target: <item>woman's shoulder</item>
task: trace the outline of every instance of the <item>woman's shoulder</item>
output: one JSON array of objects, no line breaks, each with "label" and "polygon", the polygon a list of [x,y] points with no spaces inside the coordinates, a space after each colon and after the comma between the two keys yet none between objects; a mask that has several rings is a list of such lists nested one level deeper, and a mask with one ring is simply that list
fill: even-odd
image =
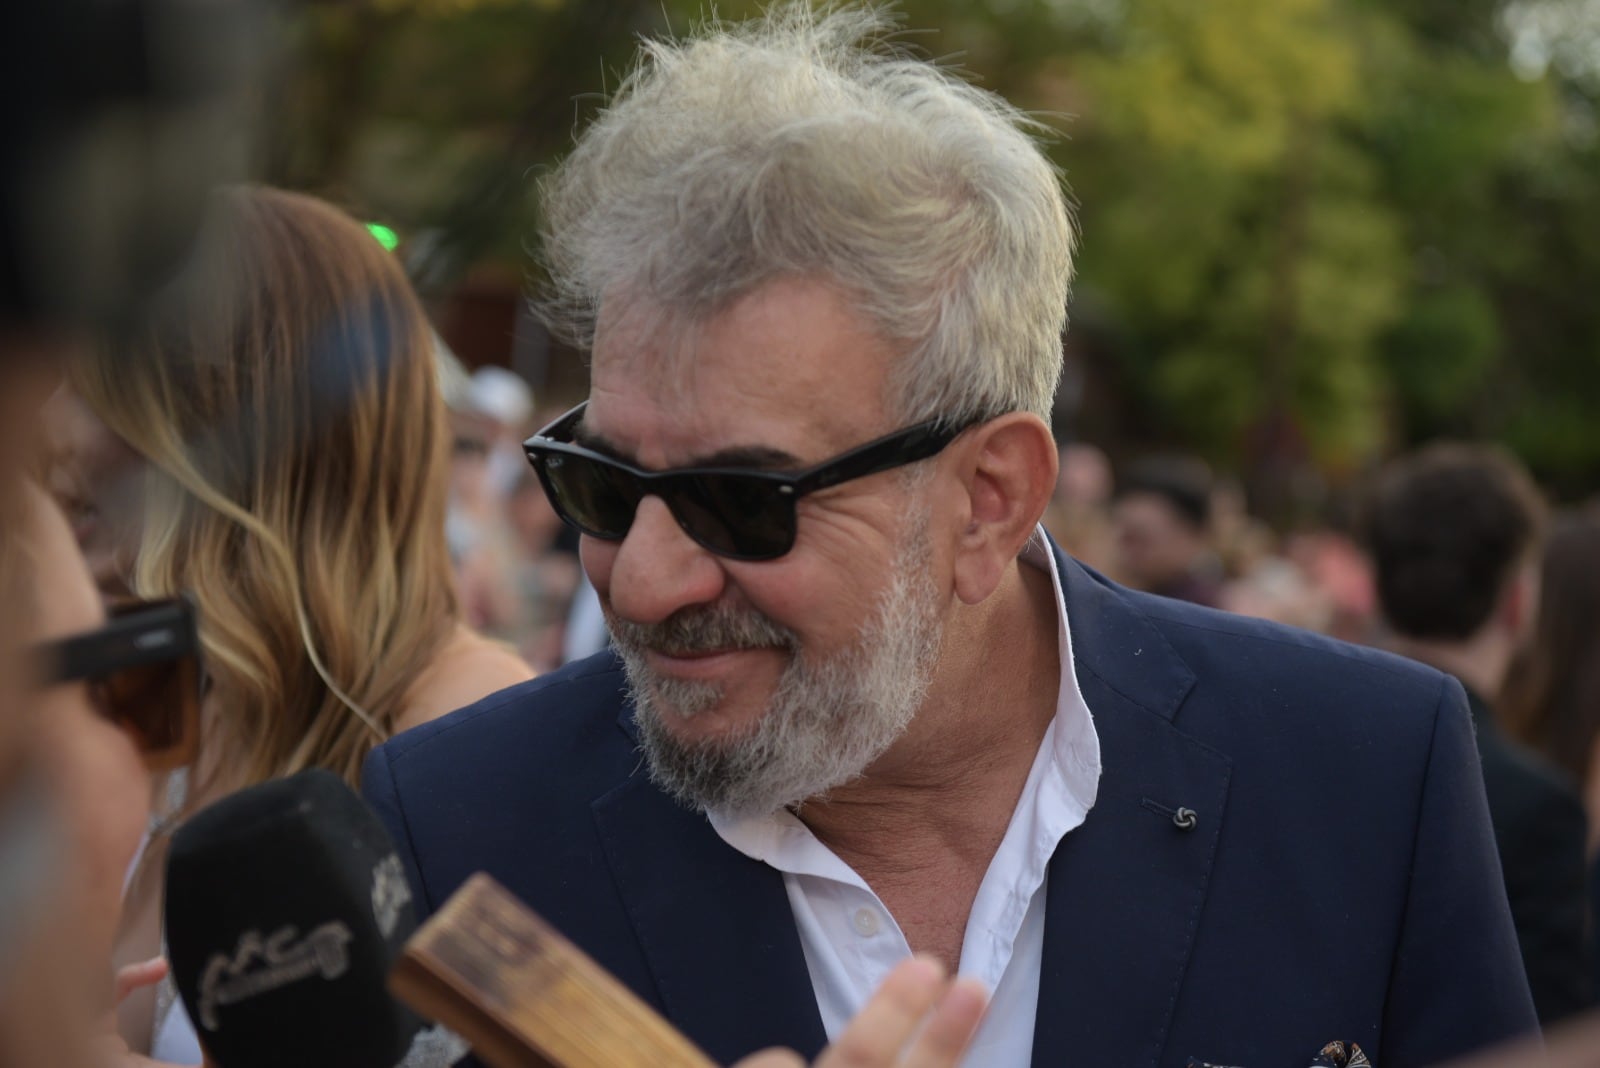
[{"label": "woman's shoulder", "polygon": [[405,705],[395,723],[396,734],[471,704],[488,695],[534,677],[534,670],[509,647],[484,637],[461,625],[422,672],[410,689]]}]

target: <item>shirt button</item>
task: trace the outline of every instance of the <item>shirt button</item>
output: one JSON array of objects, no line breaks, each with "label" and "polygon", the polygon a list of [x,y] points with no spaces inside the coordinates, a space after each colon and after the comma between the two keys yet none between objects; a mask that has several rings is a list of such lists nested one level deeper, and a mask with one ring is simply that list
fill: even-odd
[{"label": "shirt button", "polygon": [[862,907],[855,912],[852,919],[853,925],[858,934],[864,937],[870,937],[878,933],[880,926],[879,916],[873,909]]}]

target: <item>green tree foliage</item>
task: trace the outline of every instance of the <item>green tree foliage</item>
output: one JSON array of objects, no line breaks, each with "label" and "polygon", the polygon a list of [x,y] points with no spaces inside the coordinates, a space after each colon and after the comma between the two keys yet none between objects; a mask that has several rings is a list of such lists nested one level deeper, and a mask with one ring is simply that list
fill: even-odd
[{"label": "green tree foliage", "polygon": [[[1247,474],[1270,502],[1296,469],[1349,478],[1387,451],[1436,435],[1501,437],[1568,493],[1600,485],[1600,57],[1600,0],[904,0],[908,41],[1043,117],[1063,134],[1050,148],[1073,186],[1084,234],[1070,348],[1095,387],[1092,407],[1072,417],[1126,449],[1184,446]],[[574,128],[616,82],[638,35],[688,27],[702,9],[696,0],[341,0],[292,9],[297,58],[270,107],[269,179],[329,194],[417,236],[408,250],[424,289],[445,288],[476,262],[495,261],[524,272],[535,215],[531,178],[566,148]],[[742,18],[756,3],[720,2],[721,17]]]},{"label": "green tree foliage", "polygon": [[583,114],[597,104],[641,33],[660,32],[668,15],[659,4],[638,0],[580,3],[561,0],[350,0],[301,4],[291,12],[291,62],[279,93],[264,110],[269,144],[263,168],[268,181],[318,192],[423,238],[409,248],[418,283],[426,293],[446,289],[472,266],[489,260],[525,270],[527,242],[534,229],[533,177],[570,145],[571,133]]},{"label": "green tree foliage", "polygon": [[1360,146],[1355,124],[1371,104],[1354,17],[1328,0],[1293,0],[1265,5],[1251,0],[1143,0],[1129,6],[1105,45],[1077,62],[1088,112],[1068,152],[1084,206],[1083,288],[1101,291],[1112,334],[1127,338],[1121,378],[1143,426],[1230,463],[1243,463],[1266,439],[1326,464],[1349,465],[1377,445],[1383,425],[1376,342],[1396,314],[1405,267],[1398,219],[1377,194],[1380,174]]}]

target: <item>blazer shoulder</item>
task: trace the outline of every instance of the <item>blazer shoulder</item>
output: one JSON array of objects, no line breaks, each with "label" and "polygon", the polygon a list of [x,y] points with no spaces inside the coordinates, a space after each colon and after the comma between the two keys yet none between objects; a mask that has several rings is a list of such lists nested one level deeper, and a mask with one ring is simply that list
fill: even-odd
[{"label": "blazer shoulder", "polygon": [[1285,678],[1336,678],[1343,692],[1379,689],[1392,695],[1437,701],[1449,678],[1437,669],[1383,650],[1340,640],[1296,627],[1148,595],[1134,594],[1143,609],[1185,658],[1199,658],[1209,667],[1226,657],[1264,681]]},{"label": "blazer shoulder", "polygon": [[1425,759],[1442,720],[1452,729],[1472,733],[1465,694],[1457,681],[1433,668],[1378,649],[1356,645],[1293,627],[1141,594],[1130,594],[1136,608],[1144,613],[1196,679],[1174,721],[1180,728],[1229,752],[1243,752],[1268,739],[1299,739],[1298,745],[1349,753],[1372,752],[1374,746],[1389,750],[1389,759]]},{"label": "blazer shoulder", "polygon": [[1459,687],[1439,671],[1388,653],[1323,636],[1306,630],[1124,588],[1064,555],[1057,558],[1062,566],[1077,667],[1155,709],[1177,692],[1187,705],[1210,697],[1230,704],[1276,704],[1311,710],[1338,703],[1348,708],[1425,708],[1428,720],[1441,702],[1460,705],[1465,717],[1465,698]]},{"label": "blazer shoulder", "polygon": [[540,762],[612,739],[629,751],[633,744],[618,721],[626,699],[626,685],[620,662],[608,651],[493,693],[472,704],[400,734],[374,751],[397,774],[468,760],[483,768],[509,760]]},{"label": "blazer shoulder", "polygon": [[[363,768],[362,794],[390,831],[418,896],[422,913],[437,907],[474,871],[487,871],[519,896],[551,906],[551,885],[570,885],[592,895],[605,885],[603,852],[597,848],[591,806],[639,771],[637,747],[620,717],[627,701],[623,673],[612,655],[604,654],[509,688],[407,732],[370,752]],[[570,915],[564,905],[553,912]]]}]

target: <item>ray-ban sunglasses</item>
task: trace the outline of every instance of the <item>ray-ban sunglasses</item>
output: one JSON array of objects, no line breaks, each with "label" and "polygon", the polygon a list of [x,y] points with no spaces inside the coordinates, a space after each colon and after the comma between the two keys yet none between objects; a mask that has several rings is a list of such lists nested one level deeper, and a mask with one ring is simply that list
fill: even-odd
[{"label": "ray-ban sunglasses", "polygon": [[775,560],[790,551],[796,538],[796,502],[806,494],[931,457],[941,451],[973,423],[954,425],[936,419],[911,426],[874,440],[807,469],[791,473],[736,468],[704,467],[649,471],[574,443],[573,437],[587,401],[557,419],[524,443],[524,450],[559,517],[580,532],[604,540],[621,540],[628,533],[641,500],[650,495],[665,502],[681,529],[699,545],[720,556],[743,561]]},{"label": "ray-ban sunglasses", "polygon": [[42,645],[35,652],[47,684],[85,682],[96,711],[130,735],[149,771],[168,771],[192,762],[199,742],[200,650],[194,607],[186,598],[131,603],[112,608],[107,622],[96,630]]}]

